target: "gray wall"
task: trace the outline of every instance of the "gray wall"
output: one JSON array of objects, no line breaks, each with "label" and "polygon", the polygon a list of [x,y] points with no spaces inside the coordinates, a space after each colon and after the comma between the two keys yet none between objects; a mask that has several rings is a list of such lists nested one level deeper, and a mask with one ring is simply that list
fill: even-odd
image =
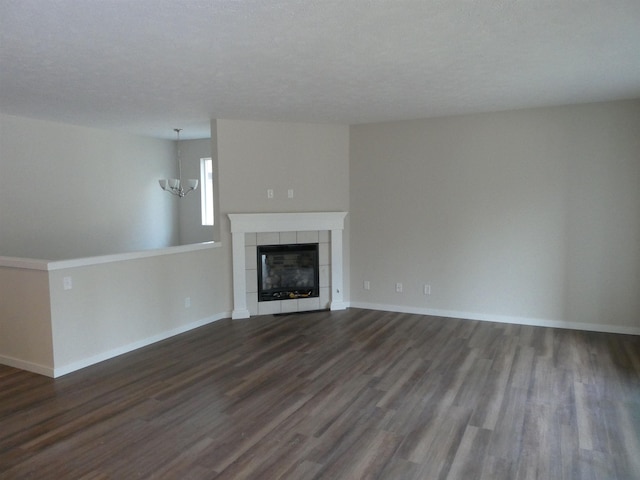
[{"label": "gray wall", "polygon": [[174,142],[11,116],[0,115],[0,256],[26,257],[56,260],[159,248],[178,243],[177,209],[175,200],[159,188],[157,179],[175,175]]},{"label": "gray wall", "polygon": [[[212,152],[217,153],[220,248],[193,255],[213,255],[206,274],[188,273],[206,284],[207,306],[213,315],[231,310],[231,260],[229,226],[226,213],[349,210],[345,235],[345,282],[351,286],[344,299],[356,305],[521,322],[571,322],[572,326],[640,327],[640,100],[357,126],[219,120],[212,122]],[[153,242],[175,241],[175,231],[158,219],[174,210],[175,199],[158,188],[157,179],[171,175],[175,166],[173,142],[1,115],[0,126],[0,256],[42,257],[52,260],[154,247]],[[195,305],[203,291],[176,292],[176,303],[191,295]],[[431,284],[431,296],[422,295],[423,283]],[[395,282],[403,282],[404,292],[395,294]],[[371,281],[371,291],[362,290],[362,281]],[[266,199],[266,189],[274,189],[274,199]],[[294,199],[287,199],[287,189],[294,188]]]},{"label": "gray wall", "polygon": [[[243,213],[321,211],[337,211],[347,209],[349,201],[349,128],[343,125],[217,120],[220,180],[220,200],[223,213]],[[274,199],[267,199],[267,189],[274,189]],[[289,189],[294,189],[294,198],[289,199],[287,193]]]},{"label": "gray wall", "polygon": [[49,276],[47,271],[4,267],[0,264],[0,363],[11,365],[40,373],[47,374],[46,367],[53,367],[54,353],[52,334]]},{"label": "gray wall", "polygon": [[[95,362],[166,337],[168,332],[178,333],[230,315],[218,293],[224,290],[219,279],[220,247],[199,250],[61,269],[48,272],[51,303],[51,326],[55,369],[65,371],[85,366]],[[64,291],[62,282],[65,277],[73,278],[73,289]],[[189,307],[184,303],[188,297]]]},{"label": "gray wall", "polygon": [[[351,128],[350,189],[352,304],[410,311],[422,311],[469,318],[492,318],[537,323],[544,322],[640,327],[640,100],[463,116],[415,121],[355,126]],[[403,293],[395,293],[395,282],[403,282]],[[423,284],[431,284],[431,295],[423,295]],[[363,290],[363,281],[370,280],[371,290]]]},{"label": "gray wall", "polygon": [[[225,280],[229,282],[229,300],[231,304],[231,240],[228,213],[296,212],[315,211],[349,211],[349,127],[345,125],[311,124],[278,122],[217,120],[217,131],[220,222],[222,248],[228,261]],[[344,276],[345,288],[344,297],[348,302],[349,268],[349,229],[347,216],[344,233]],[[267,189],[274,189],[274,199],[267,199]],[[288,189],[294,189],[294,199],[288,199]]]}]

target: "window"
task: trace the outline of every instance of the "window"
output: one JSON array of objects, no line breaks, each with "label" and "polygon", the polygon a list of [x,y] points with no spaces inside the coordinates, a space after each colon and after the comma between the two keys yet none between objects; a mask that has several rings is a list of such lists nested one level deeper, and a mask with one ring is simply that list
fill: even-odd
[{"label": "window", "polygon": [[212,158],[201,158],[200,163],[201,174],[200,178],[201,188],[201,211],[202,225],[207,225],[211,226],[214,225],[213,185]]}]

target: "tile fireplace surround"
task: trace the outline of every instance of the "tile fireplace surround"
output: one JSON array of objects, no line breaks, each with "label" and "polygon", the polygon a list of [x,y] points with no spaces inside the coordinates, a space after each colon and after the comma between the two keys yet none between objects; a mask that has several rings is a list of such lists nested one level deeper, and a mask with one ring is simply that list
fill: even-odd
[{"label": "tile fireplace surround", "polygon": [[[232,242],[233,288],[234,308],[232,314],[232,319],[250,318],[251,313],[248,307],[247,295],[254,295],[247,292],[247,250],[246,237],[248,233],[253,234],[270,233],[288,237],[291,232],[296,233],[298,238],[310,237],[303,232],[318,232],[319,237],[323,237],[324,232],[329,232],[330,258],[330,310],[341,310],[347,308],[343,298],[343,247],[342,236],[344,228],[344,222],[347,212],[302,212],[300,213],[262,213],[228,214],[231,224]],[[273,304],[270,313],[280,313],[273,310],[280,302],[260,302]],[[293,300],[284,300],[283,302],[293,302]]]}]

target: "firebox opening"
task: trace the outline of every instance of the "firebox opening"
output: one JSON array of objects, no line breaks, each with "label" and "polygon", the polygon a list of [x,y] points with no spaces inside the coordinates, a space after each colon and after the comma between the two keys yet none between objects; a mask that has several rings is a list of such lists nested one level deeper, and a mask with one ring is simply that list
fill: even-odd
[{"label": "firebox opening", "polygon": [[267,301],[319,297],[319,270],[318,243],[310,244],[262,245],[257,247],[258,301]]}]

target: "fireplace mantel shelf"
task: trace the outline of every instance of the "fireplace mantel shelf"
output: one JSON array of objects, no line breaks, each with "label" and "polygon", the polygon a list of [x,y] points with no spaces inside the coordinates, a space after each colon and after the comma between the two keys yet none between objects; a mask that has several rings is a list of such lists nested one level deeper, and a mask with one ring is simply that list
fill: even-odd
[{"label": "fireplace mantel shelf", "polygon": [[331,231],[331,310],[341,310],[346,308],[343,298],[343,259],[342,232],[344,228],[344,220],[348,212],[296,212],[294,213],[236,213],[228,214],[231,224],[232,241],[234,309],[232,313],[232,319],[249,318],[250,314],[247,308],[246,291],[245,250],[245,233],[281,232],[296,231]]},{"label": "fireplace mantel shelf", "polygon": [[231,222],[231,233],[251,233],[289,231],[340,230],[344,229],[344,222],[347,212],[298,212],[294,213],[253,213],[227,214]]}]

